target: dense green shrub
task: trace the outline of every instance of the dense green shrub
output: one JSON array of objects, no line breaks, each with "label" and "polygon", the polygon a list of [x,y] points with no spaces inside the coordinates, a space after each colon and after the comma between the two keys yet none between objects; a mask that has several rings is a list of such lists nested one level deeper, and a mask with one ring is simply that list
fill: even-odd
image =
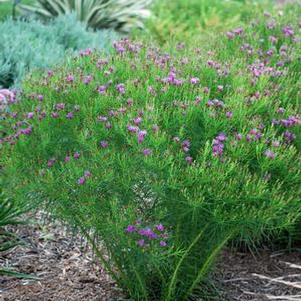
[{"label": "dense green shrub", "polygon": [[174,39],[182,41],[192,39],[199,36],[217,31],[225,30],[237,25],[246,23],[250,18],[254,17],[265,9],[269,8],[271,1],[267,0],[260,1],[252,0],[179,0],[172,1],[166,0],[155,0],[152,8],[153,14],[147,23],[147,28],[151,34],[155,38],[161,43],[164,43]]},{"label": "dense green shrub", "polygon": [[66,15],[55,19],[49,25],[45,25],[38,21],[32,21],[28,22],[21,20],[13,21],[12,19],[8,19],[0,24],[0,86],[7,87],[14,85],[18,85],[20,81],[28,71],[37,68],[48,68],[64,60],[66,49],[70,52],[90,47],[102,49],[108,49],[108,47],[116,36],[112,31],[102,31],[95,33],[86,31],[84,26],[76,20],[74,15]]},{"label": "dense green shrub", "polygon": [[134,28],[143,28],[143,21],[151,15],[148,7],[152,0],[71,0],[38,0],[33,5],[20,5],[21,9],[27,12],[35,13],[40,18],[48,20],[55,17],[73,12],[75,13],[77,19],[85,24],[85,26],[96,29],[102,29],[107,28],[129,33]]},{"label": "dense green shrub", "polygon": [[181,44],[169,50],[125,40],[114,43],[116,54],[106,57],[103,53],[89,52],[70,61],[68,65],[48,74],[28,76],[22,95],[10,101],[10,111],[3,114],[2,169],[5,191],[18,200],[45,204],[49,210],[78,227],[94,248],[98,257],[117,282],[135,300],[160,300],[164,301],[192,299],[201,293],[201,285],[219,251],[230,238],[239,236],[247,239],[282,230],[292,225],[300,215],[300,108],[300,27],[296,12],[288,17],[268,17],[261,23],[254,22],[249,28],[237,28],[218,38],[211,51],[206,47],[192,49]]}]

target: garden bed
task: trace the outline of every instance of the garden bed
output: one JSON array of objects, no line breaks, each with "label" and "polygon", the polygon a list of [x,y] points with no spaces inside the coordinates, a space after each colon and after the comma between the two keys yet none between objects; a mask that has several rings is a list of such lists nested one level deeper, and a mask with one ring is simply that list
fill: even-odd
[{"label": "garden bed", "polygon": [[[0,259],[1,265],[9,265],[24,273],[34,274],[40,277],[39,281],[4,278],[0,279],[0,301],[47,301],[54,300],[87,301],[126,300],[113,281],[99,265],[95,265],[93,254],[82,240],[60,224],[42,220],[35,225],[21,226],[16,230],[27,244],[23,247],[19,247],[9,254]],[[219,301],[240,301],[251,300],[255,301],[274,300],[301,300],[301,253],[295,252],[290,253],[280,252],[274,253],[268,250],[261,251],[255,255],[245,252],[237,252],[226,250],[221,257],[215,278],[215,284],[221,291]],[[281,296],[290,296],[291,299],[281,299]]]}]

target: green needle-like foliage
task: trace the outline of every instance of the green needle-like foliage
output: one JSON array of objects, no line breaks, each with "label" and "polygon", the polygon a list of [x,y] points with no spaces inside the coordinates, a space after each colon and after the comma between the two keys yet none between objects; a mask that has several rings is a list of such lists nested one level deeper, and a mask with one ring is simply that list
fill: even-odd
[{"label": "green needle-like foliage", "polygon": [[79,229],[92,246],[101,263],[124,290],[135,300],[185,301],[195,297],[220,251],[230,238],[239,238],[249,241],[277,233],[292,226],[300,216],[300,166],[300,45],[297,41],[300,29],[297,11],[293,11],[286,17],[269,17],[246,28],[237,28],[200,48],[179,45],[175,48],[163,49],[124,39],[114,43],[115,53],[109,56],[95,51],[86,52],[47,74],[36,73],[27,78],[22,94],[11,100],[8,109],[3,114],[2,161],[5,191],[18,200],[42,206]]}]

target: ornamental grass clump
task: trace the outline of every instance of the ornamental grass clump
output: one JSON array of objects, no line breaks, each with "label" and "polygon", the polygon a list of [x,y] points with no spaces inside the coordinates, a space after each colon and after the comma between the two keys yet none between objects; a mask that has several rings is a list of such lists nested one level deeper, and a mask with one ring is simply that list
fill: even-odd
[{"label": "ornamental grass clump", "polygon": [[[22,94],[18,95],[3,115],[3,128],[1,142],[1,161],[5,191],[17,200],[36,203],[79,229],[92,246],[101,263],[116,281],[133,300],[159,300],[164,301],[196,299],[202,292],[202,284],[221,249],[231,238],[254,239],[269,235],[290,227],[300,215],[300,115],[298,104],[300,100],[300,50],[298,21],[290,16],[290,25],[294,35],[283,33],[286,18],[275,18],[275,28],[270,29],[263,23],[254,24],[249,28],[235,29],[215,42],[213,51],[206,49],[178,47],[167,50],[125,39],[114,43],[115,53],[109,57],[92,50],[70,60],[69,65],[41,74],[35,74],[27,78]],[[269,36],[274,36],[278,42],[274,47]]]}]

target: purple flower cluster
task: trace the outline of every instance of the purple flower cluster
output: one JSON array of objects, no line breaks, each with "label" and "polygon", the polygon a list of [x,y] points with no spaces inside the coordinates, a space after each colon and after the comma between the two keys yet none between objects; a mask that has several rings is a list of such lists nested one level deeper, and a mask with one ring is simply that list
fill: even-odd
[{"label": "purple flower cluster", "polygon": [[269,150],[266,150],[264,153],[265,156],[270,159],[274,159],[276,156],[276,155],[273,151]]},{"label": "purple flower cluster", "polygon": [[155,244],[156,245],[157,244],[162,247],[166,247],[167,245],[166,239],[168,239],[168,233],[167,233],[165,228],[162,224],[158,224],[153,227],[142,227],[141,222],[142,221],[138,221],[133,225],[128,225],[125,230],[125,233],[128,234],[133,235],[134,239],[135,239],[138,246],[141,247],[149,247]]},{"label": "purple flower cluster", "polygon": [[212,150],[213,156],[217,157],[221,157],[223,155],[224,149],[224,143],[227,139],[226,135],[224,133],[220,133],[214,140],[213,138],[213,143]]},{"label": "purple flower cluster", "polygon": [[139,144],[141,144],[144,140],[147,134],[147,131],[145,130],[139,130],[137,133],[137,139]]},{"label": "purple flower cluster", "polygon": [[299,117],[295,116],[290,116],[286,119],[283,119],[279,120],[273,119],[272,122],[273,125],[281,125],[286,128],[294,127],[295,126],[301,124],[301,119]]},{"label": "purple flower cluster", "polygon": [[84,176],[80,177],[77,182],[79,184],[77,185],[82,185],[86,183],[86,180],[92,176],[91,172],[89,171],[85,171],[84,174]]},{"label": "purple flower cluster", "polygon": [[[57,160],[58,159],[52,158],[47,161],[47,165],[48,167],[52,167]],[[75,152],[73,155],[74,160],[78,160],[80,158],[80,154],[79,152]],[[66,155],[64,159],[64,162],[67,163],[71,161],[71,157],[70,155]]]},{"label": "purple flower cluster", "polygon": [[141,43],[137,42],[133,42],[126,38],[113,42],[113,46],[118,54],[122,55],[126,53],[127,52],[133,53],[137,53],[140,52],[140,51],[143,46]]},{"label": "purple flower cluster", "polygon": [[212,99],[214,100],[208,100],[207,105],[208,107],[223,108],[225,107],[223,106],[225,106],[223,101],[216,99]]},{"label": "purple flower cluster", "polygon": [[125,85],[121,83],[116,85],[116,90],[117,90],[119,94],[124,94],[125,92]]}]

